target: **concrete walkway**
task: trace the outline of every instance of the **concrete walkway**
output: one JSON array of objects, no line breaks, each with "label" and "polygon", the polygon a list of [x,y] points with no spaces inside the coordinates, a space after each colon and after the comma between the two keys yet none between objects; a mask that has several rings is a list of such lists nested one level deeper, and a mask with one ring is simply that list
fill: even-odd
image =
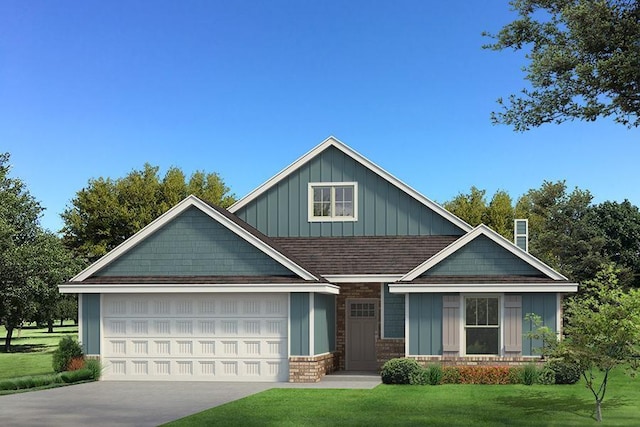
[{"label": "concrete walkway", "polygon": [[154,426],[171,421],[272,388],[359,388],[370,389],[380,384],[380,376],[367,375],[350,375],[338,374],[326,376],[321,382],[312,384],[267,383],[189,382],[137,382],[101,381],[39,391],[0,396],[0,424],[4,426],[117,426]]}]

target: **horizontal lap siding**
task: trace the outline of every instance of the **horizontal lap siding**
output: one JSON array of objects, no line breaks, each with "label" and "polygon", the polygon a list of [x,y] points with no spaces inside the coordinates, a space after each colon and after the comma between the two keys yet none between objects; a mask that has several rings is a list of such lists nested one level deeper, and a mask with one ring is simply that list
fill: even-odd
[{"label": "horizontal lap siding", "polygon": [[[237,216],[267,235],[274,237],[320,237],[353,236],[417,235],[463,235],[462,230],[409,195],[360,164],[334,147],[330,147],[236,212]],[[358,221],[332,222],[308,222],[308,186],[309,182],[358,182]]]},{"label": "horizontal lap siding", "polygon": [[442,317],[443,299],[441,294],[409,294],[409,355],[442,355]]}]

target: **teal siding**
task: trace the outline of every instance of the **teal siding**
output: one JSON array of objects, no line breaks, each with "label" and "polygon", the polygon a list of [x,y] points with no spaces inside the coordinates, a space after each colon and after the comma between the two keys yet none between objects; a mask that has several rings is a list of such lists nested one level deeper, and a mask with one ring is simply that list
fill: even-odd
[{"label": "teal siding", "polygon": [[290,310],[290,351],[292,356],[309,356],[309,345],[310,341],[309,334],[309,293],[291,293],[290,296],[291,305]]},{"label": "teal siding", "polygon": [[82,325],[82,335],[80,339],[84,354],[95,355],[100,355],[100,349],[101,338],[100,333],[100,321],[101,317],[100,310],[100,294],[81,294],[78,296],[82,299],[81,306],[80,321]]},{"label": "teal siding", "polygon": [[[407,194],[333,147],[329,147],[254,200],[236,212],[236,215],[262,232],[273,237],[304,237],[398,235],[463,235],[462,230]],[[354,222],[308,222],[308,182],[358,182],[358,220]]]},{"label": "teal siding", "polygon": [[314,294],[314,354],[320,354],[335,351],[336,319],[335,296],[323,294]]},{"label": "teal siding", "polygon": [[384,288],[384,338],[405,338],[405,294],[391,294],[389,291],[389,286],[385,283]]},{"label": "teal siding", "polygon": [[475,239],[426,272],[423,276],[454,275],[534,275],[539,276],[541,272],[485,236],[480,236]]},{"label": "teal siding", "polygon": [[195,207],[191,207],[96,274],[100,276],[184,275],[293,275],[293,273],[261,251]]},{"label": "teal siding", "polygon": [[540,348],[542,344],[541,340],[534,340],[526,338],[526,334],[536,328],[533,324],[524,318],[530,313],[534,313],[541,317],[543,321],[543,325],[549,327],[552,331],[556,332],[557,320],[557,298],[555,293],[543,293],[539,294],[522,294],[522,313],[523,317],[522,321],[523,345],[523,355],[528,356],[539,355],[539,351],[535,350]]},{"label": "teal siding", "polygon": [[414,355],[442,355],[442,311],[443,303],[441,294],[409,294],[409,354]]}]

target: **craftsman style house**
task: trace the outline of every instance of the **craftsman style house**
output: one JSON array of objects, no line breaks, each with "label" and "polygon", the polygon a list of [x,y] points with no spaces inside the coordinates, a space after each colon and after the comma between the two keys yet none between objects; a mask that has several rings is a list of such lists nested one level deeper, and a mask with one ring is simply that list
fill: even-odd
[{"label": "craftsman style house", "polygon": [[526,252],[526,221],[515,227],[519,247],[482,225],[473,228],[336,139],[329,138],[226,210],[207,204],[191,195],[65,284],[60,285],[61,293],[79,293],[80,338],[86,354],[100,357],[105,366],[104,380],[315,381],[332,370],[377,370],[387,359],[404,356],[450,363],[512,363],[535,357],[533,344],[525,335],[532,325],[525,319],[527,313],[537,313],[548,327],[560,332],[562,294],[577,291],[577,285]]}]

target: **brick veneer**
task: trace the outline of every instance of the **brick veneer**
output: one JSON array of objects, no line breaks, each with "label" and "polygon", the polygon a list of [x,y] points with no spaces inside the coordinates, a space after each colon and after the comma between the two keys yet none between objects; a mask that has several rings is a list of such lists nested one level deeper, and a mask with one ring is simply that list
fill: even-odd
[{"label": "brick veneer", "polygon": [[400,358],[405,357],[405,339],[378,339],[376,342],[376,353],[378,365],[379,370],[385,362],[391,359],[396,358]]},{"label": "brick veneer", "polygon": [[300,383],[309,383],[318,382],[323,376],[336,370],[337,366],[337,358],[334,352],[321,355],[313,356],[291,356],[289,359],[289,382]]},{"label": "brick veneer", "polygon": [[[359,283],[351,284],[340,284],[340,293],[337,297],[336,306],[337,314],[336,325],[337,329],[336,340],[336,348],[338,355],[338,366],[340,370],[345,370],[346,319],[346,299],[377,299],[378,303],[378,313],[377,311],[378,322],[380,318],[380,295],[381,285],[378,283]],[[380,327],[378,323],[376,330],[376,342],[380,334]]]},{"label": "brick veneer", "polygon": [[542,359],[538,357],[510,357],[488,356],[476,356],[454,357],[428,356],[414,356],[412,358],[418,361],[421,365],[426,366],[431,363],[440,363],[444,366],[516,366],[531,363],[543,363]]}]

